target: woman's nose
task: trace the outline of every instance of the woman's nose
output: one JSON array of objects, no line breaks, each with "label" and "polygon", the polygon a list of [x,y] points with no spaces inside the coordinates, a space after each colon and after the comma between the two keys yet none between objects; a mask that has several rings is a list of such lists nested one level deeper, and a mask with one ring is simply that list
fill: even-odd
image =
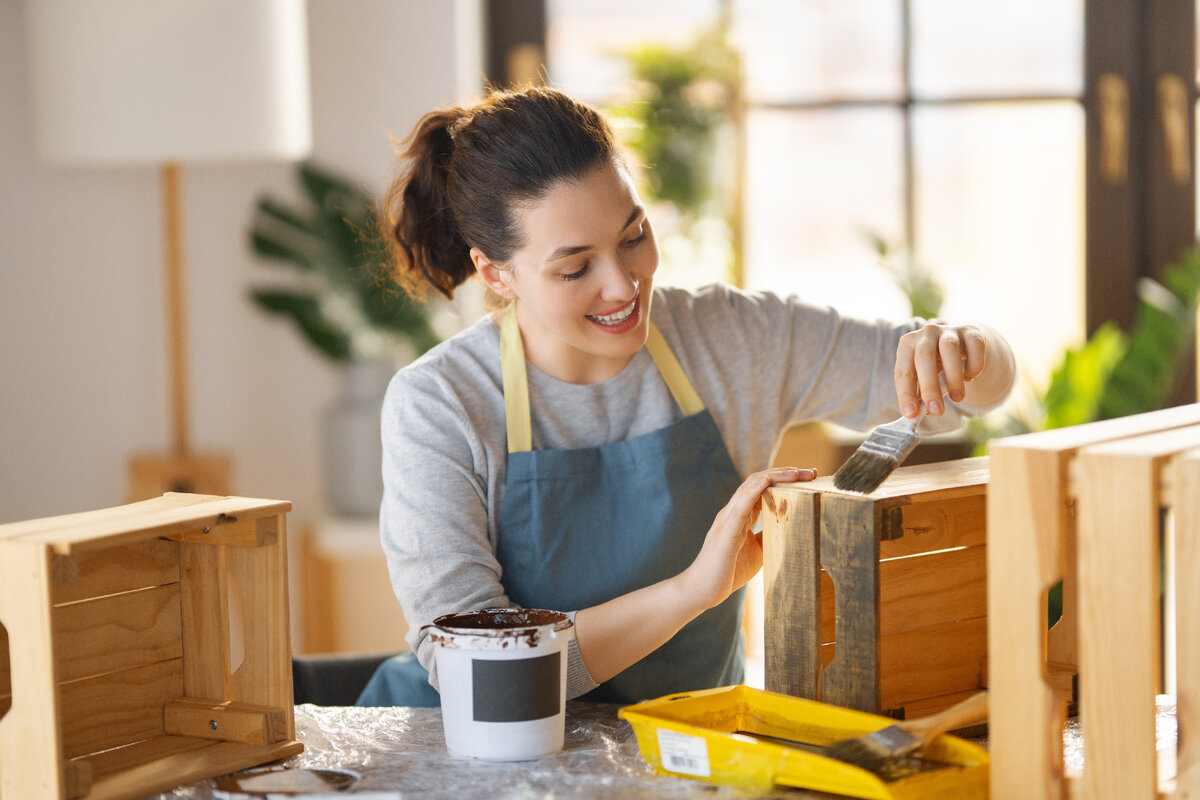
[{"label": "woman's nose", "polygon": [[621,263],[619,259],[608,260],[605,269],[602,296],[608,301],[620,302],[632,300],[638,291],[639,281],[626,266]]}]

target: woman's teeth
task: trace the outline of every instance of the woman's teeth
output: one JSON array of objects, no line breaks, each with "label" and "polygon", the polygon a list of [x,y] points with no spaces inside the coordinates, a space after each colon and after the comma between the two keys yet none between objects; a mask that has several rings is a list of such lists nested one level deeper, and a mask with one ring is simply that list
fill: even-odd
[{"label": "woman's teeth", "polygon": [[593,315],[587,315],[589,319],[600,324],[609,325],[614,325],[623,321],[629,317],[633,312],[636,306],[636,297],[626,308],[613,314],[601,316]]}]

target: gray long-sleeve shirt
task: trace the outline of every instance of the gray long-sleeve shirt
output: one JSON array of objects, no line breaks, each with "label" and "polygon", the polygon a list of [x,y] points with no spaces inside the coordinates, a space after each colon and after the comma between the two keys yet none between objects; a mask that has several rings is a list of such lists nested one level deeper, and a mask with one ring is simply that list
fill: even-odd
[{"label": "gray long-sleeve shirt", "polygon": [[[422,627],[444,613],[511,605],[495,554],[505,486],[506,430],[497,323],[491,315],[433,349],[394,376],[385,398],[382,417],[384,495],[381,507],[381,535],[393,585],[410,628],[407,639],[436,686],[432,645]],[[692,292],[670,287],[655,288],[651,315],[713,417],[741,477],[767,467],[784,429],[805,420],[823,420],[861,430],[899,418],[893,376],[899,336],[920,326],[919,319],[893,323],[842,318],[835,310],[768,293],[743,292],[721,283]],[[617,376],[595,385],[568,385],[528,365],[533,450],[596,446],[628,439],[662,427],[683,416],[644,347]],[[568,697],[575,697],[595,686],[572,643],[568,665]],[[962,415],[986,410],[947,403],[947,413],[923,422],[923,434],[959,426]]]}]

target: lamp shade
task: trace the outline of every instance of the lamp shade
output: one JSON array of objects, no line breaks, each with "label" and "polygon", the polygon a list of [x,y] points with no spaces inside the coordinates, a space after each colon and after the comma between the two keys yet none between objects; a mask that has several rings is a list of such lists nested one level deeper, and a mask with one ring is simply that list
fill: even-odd
[{"label": "lamp shade", "polygon": [[36,0],[26,3],[37,145],[40,155],[49,162],[81,164],[120,164],[305,158],[311,148],[311,118],[304,0]]}]

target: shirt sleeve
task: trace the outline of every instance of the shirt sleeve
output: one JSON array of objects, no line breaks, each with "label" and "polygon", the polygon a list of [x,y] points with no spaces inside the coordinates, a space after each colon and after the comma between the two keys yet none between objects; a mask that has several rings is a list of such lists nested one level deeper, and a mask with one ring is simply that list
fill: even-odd
[{"label": "shirt sleeve", "polygon": [[[861,431],[901,417],[894,389],[895,354],[901,336],[923,325],[923,319],[884,320],[846,317],[830,306],[809,303],[799,296],[740,290],[725,284],[713,284],[692,292],[664,288],[661,312],[656,320],[708,408],[712,410],[739,472],[744,475],[765,467],[786,427],[808,421],[822,421]],[[965,416],[987,410],[948,402],[946,413],[923,423],[922,431],[931,434],[959,428]]]}]

